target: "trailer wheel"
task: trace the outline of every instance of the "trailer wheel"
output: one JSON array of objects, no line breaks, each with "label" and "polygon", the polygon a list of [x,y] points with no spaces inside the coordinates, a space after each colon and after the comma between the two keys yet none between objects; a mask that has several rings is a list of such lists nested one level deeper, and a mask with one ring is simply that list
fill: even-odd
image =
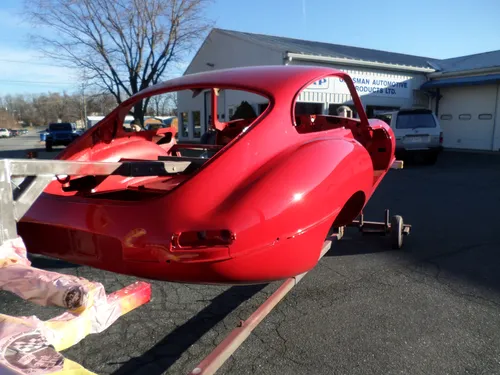
[{"label": "trailer wheel", "polygon": [[401,248],[403,244],[403,219],[402,217],[398,215],[394,215],[391,219],[391,240],[392,248],[395,249],[401,249]]},{"label": "trailer wheel", "polygon": [[53,147],[52,142],[50,141],[46,141],[45,148],[47,152],[51,152]]}]

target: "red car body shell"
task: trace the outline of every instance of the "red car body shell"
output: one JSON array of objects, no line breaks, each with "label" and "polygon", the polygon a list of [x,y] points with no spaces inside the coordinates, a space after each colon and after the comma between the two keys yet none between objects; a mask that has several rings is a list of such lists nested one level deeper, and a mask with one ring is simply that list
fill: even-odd
[{"label": "red car body shell", "polygon": [[[143,199],[107,199],[63,191],[61,182],[53,181],[17,225],[29,251],[114,272],[146,278],[177,282],[212,284],[238,284],[261,283],[282,279],[308,271],[316,265],[324,241],[331,227],[347,224],[359,214],[394,160],[395,141],[390,126],[378,120],[367,120],[351,80],[345,73],[324,67],[299,66],[239,68],[184,76],[144,90],[122,104],[97,125],[67,147],[57,158],[66,160],[119,161],[125,159],[157,160],[158,156],[167,155],[175,140],[163,146],[150,141],[156,132],[127,133],[115,125],[121,122],[134,102],[145,97],[169,91],[212,87],[249,90],[269,98],[269,106],[247,131],[241,133],[194,173],[170,178],[109,176],[92,192],[117,191],[142,184],[159,194]],[[345,80],[358,107],[359,119],[350,119],[327,116],[303,117],[317,123],[300,124],[302,116],[294,116],[294,104],[299,93],[314,82],[328,76],[338,76]],[[175,233],[227,229],[234,235],[231,243],[225,245],[184,248],[172,246]]]}]

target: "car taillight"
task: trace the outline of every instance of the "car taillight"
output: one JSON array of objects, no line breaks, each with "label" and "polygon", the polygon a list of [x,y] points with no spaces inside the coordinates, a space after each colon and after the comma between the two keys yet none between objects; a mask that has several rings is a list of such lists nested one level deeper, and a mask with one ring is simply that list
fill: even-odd
[{"label": "car taillight", "polygon": [[221,246],[229,246],[235,239],[235,234],[228,230],[206,230],[204,231],[191,231],[174,234],[172,238],[172,246],[174,249],[193,248],[197,248]]},{"label": "car taillight", "polygon": [[440,132],[439,143],[442,144],[443,142],[443,132]]}]

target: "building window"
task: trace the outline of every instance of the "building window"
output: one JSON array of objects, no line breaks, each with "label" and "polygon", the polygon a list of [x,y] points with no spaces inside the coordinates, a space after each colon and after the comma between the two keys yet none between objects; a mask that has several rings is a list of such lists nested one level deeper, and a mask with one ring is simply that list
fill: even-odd
[{"label": "building window", "polygon": [[492,118],[492,114],[479,114],[478,119],[483,120],[491,120]]},{"label": "building window", "polygon": [[[377,118],[377,116],[391,112],[398,111],[400,107],[383,106],[379,106],[370,105],[366,106],[366,113],[369,119],[370,118]],[[352,109],[356,108],[353,106],[351,106]]]},{"label": "building window", "polygon": [[358,116],[356,109],[357,108],[353,105],[339,104],[329,104],[328,109],[328,115],[335,116],[339,116],[339,108],[344,107],[349,107],[349,108],[352,112],[352,114],[353,118],[357,118]]},{"label": "building window", "polygon": [[450,120],[452,119],[452,115],[450,114],[444,114],[440,116],[440,119],[443,120]]},{"label": "building window", "polygon": [[188,137],[188,124],[189,126],[188,117],[188,113],[186,112],[182,112],[181,115],[181,131],[182,137]]},{"label": "building window", "polygon": [[459,119],[462,120],[469,120],[471,119],[471,115],[469,114],[461,114],[460,116],[459,114]]},{"label": "building window", "polygon": [[390,114],[379,114],[372,116],[372,117],[380,120],[385,122],[387,125],[391,125],[392,119],[392,115]]},{"label": "building window", "polygon": [[193,125],[193,133],[194,138],[200,138],[201,136],[201,126],[200,115],[200,111],[192,111]]}]

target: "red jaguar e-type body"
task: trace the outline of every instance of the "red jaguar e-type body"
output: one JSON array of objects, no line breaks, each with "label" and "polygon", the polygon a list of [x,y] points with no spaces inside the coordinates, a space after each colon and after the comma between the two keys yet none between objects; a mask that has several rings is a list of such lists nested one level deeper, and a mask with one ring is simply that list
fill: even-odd
[{"label": "red jaguar e-type body", "polygon": [[[350,77],[343,72],[324,67],[300,66],[259,67],[222,70],[183,76],[143,90],[120,105],[96,126],[90,129],[57,156],[60,160],[117,162],[140,160],[189,162],[189,167],[178,173],[124,177],[119,175],[72,177],[53,181],[17,225],[28,251],[119,273],[174,282],[241,284],[268,282],[300,274],[313,268],[318,261],[321,249],[330,229],[351,223],[359,214],[394,161],[395,140],[390,127],[382,121],[368,120]],[[215,145],[177,145],[173,128],[128,133],[123,127],[123,120],[135,103],[148,97],[173,91],[188,90],[196,95],[207,90],[212,93],[212,108],[217,108],[217,93],[224,89],[243,90],[264,96],[270,101],[267,109],[255,118],[220,122],[214,118],[211,123],[218,133]],[[350,90],[359,118],[324,115],[300,115],[295,113],[295,104],[301,91],[325,77],[339,77],[345,81]],[[214,154],[209,158],[186,156],[193,148],[207,148]]]}]

